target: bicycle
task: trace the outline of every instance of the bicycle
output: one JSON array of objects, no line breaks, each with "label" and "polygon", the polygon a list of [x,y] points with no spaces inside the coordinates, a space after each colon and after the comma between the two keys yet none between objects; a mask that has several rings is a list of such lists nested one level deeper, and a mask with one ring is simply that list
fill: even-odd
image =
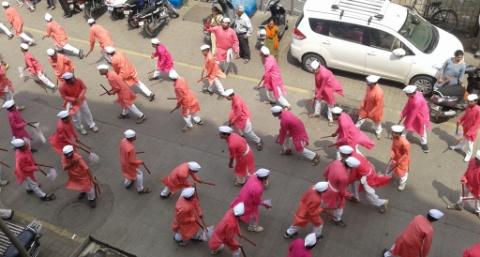
[{"label": "bicycle", "polygon": [[[434,25],[439,27],[449,32],[451,32],[455,30],[457,26],[458,22],[458,18],[457,14],[453,9],[441,7],[442,3],[441,1],[434,1],[428,4],[427,4],[425,8],[422,16],[427,20]],[[417,0],[414,0],[410,8],[414,10],[418,13],[420,13],[416,7],[417,3]]]}]

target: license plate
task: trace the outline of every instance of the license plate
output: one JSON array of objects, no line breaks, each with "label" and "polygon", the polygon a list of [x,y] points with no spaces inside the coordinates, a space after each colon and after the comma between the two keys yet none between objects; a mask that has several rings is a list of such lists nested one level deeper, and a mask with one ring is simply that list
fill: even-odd
[{"label": "license plate", "polygon": [[113,7],[109,7],[106,9],[110,12],[112,12],[114,8]]},{"label": "license plate", "polygon": [[139,24],[139,26],[144,26],[144,21],[141,21],[137,24]]},{"label": "license plate", "polygon": [[127,15],[131,12],[129,10],[125,10],[122,12],[126,15]]}]

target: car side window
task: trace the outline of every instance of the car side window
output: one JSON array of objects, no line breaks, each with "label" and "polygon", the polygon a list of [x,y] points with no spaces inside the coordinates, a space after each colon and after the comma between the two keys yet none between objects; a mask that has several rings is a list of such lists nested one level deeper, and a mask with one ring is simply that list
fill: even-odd
[{"label": "car side window", "polygon": [[344,23],[340,22],[329,22],[329,36],[336,38],[345,40],[357,43],[362,44],[365,42],[366,36],[366,32],[365,27],[353,24]]},{"label": "car side window", "polygon": [[406,51],[407,55],[413,55],[413,52],[400,41],[399,39],[392,35],[386,32],[377,29],[371,28],[370,29],[369,45],[372,47],[378,48],[387,51],[391,52],[395,49],[400,48],[404,49]]},{"label": "car side window", "polygon": [[310,29],[316,33],[324,35],[328,35],[329,31],[328,27],[328,23],[324,20],[312,18],[310,18],[309,21]]}]

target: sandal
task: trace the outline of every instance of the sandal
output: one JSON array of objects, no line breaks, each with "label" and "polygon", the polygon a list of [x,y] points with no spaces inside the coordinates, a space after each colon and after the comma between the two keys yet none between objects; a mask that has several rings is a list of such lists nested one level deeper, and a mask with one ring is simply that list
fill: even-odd
[{"label": "sandal", "polygon": [[151,189],[147,187],[144,187],[142,191],[138,191],[138,194],[147,194],[151,192]]}]

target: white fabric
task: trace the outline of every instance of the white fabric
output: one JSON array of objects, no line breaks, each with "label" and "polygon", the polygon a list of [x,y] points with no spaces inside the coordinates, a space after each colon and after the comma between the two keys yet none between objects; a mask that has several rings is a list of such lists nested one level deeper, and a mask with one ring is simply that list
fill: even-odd
[{"label": "white fabric", "polygon": [[48,56],[53,56],[55,54],[55,50],[52,48],[48,48],[46,51],[46,52]]},{"label": "white fabric", "polygon": [[315,61],[312,61],[310,65],[313,70],[315,70],[319,68],[320,66],[320,62],[317,60],[313,60]]},{"label": "white fabric", "polygon": [[74,151],[74,149],[72,145],[65,145],[62,150],[62,151],[64,154],[68,154]]},{"label": "white fabric", "polygon": [[[336,158],[337,160],[341,160],[342,158],[341,153],[337,150],[336,154]],[[355,145],[355,152],[363,156],[364,156],[363,153],[360,152],[359,149],[358,145]]]},{"label": "white fabric", "polygon": [[333,219],[336,221],[338,221],[342,220],[343,212],[343,208],[339,208],[341,209],[337,209],[333,210],[333,213],[332,213],[334,217]]},{"label": "white fabric", "polygon": [[160,40],[157,38],[152,38],[151,40],[151,44],[155,44],[156,45],[160,44]]},{"label": "white fabric", "polygon": [[24,50],[28,50],[29,48],[28,44],[24,43],[21,43],[20,46],[20,48]]},{"label": "white fabric", "polygon": [[26,177],[24,183],[26,189],[28,190],[32,190],[38,197],[42,198],[46,196],[46,193],[41,190],[37,182],[33,181],[30,177]]},{"label": "white fabric", "polygon": [[73,46],[68,43],[66,44],[61,48],[64,50],[68,52],[70,52],[76,55],[79,55],[80,54],[80,50],[77,48]]},{"label": "white fabric", "polygon": [[375,189],[367,185],[363,186],[367,189],[363,191],[359,191],[358,188],[359,184],[357,180],[356,182],[351,184],[351,188],[354,193],[355,193],[355,197],[362,201],[366,202],[374,206],[379,207],[385,204],[388,201],[385,199],[381,199],[376,193]]},{"label": "white fabric", "polygon": [[173,69],[169,71],[169,75],[168,73],[170,79],[175,80],[179,78],[179,74],[174,70]]},{"label": "white fabric", "polygon": [[57,113],[57,118],[61,119],[65,118],[69,116],[69,112],[65,110],[63,110]]},{"label": "white fabric", "polygon": [[215,78],[212,84],[208,86],[208,90],[209,92],[213,92],[215,88],[217,90],[218,94],[222,96],[226,96],[225,91],[223,85],[218,78]]},{"label": "white fabric", "polygon": [[34,43],[34,39],[32,38],[27,34],[23,32],[19,34],[19,36],[21,39],[29,44],[30,44]]},{"label": "white fabric", "polygon": [[108,70],[109,68],[110,67],[106,64],[101,64],[97,66],[97,70]]},{"label": "white fabric", "polygon": [[348,145],[343,145],[339,147],[338,150],[341,154],[349,155],[353,153],[354,149],[350,146]]},{"label": "white fabric", "polygon": [[224,91],[226,96],[229,96],[234,93],[234,90],[232,89],[228,89]]},{"label": "white fabric", "polygon": [[181,193],[180,196],[185,198],[189,198],[193,196],[195,192],[195,188],[193,187],[186,187],[188,188],[184,188]]},{"label": "white fabric", "polygon": [[220,126],[218,129],[219,132],[229,134],[233,132],[233,129],[231,127],[227,126]]},{"label": "white fabric", "polygon": [[[376,123],[375,126],[375,133],[376,135],[380,135],[383,130],[382,125],[381,123]],[[363,124],[364,124],[367,119],[368,118],[362,118],[364,119],[359,119],[355,125],[356,127],[360,129]]]},{"label": "white fabric", "polygon": [[7,26],[5,26],[1,21],[0,23],[0,30],[2,30],[8,37],[12,37],[13,35],[13,34]]},{"label": "white fabric", "polygon": [[240,257],[241,255],[241,249],[240,248],[236,250],[237,251],[232,252],[232,257]]},{"label": "white fabric", "polygon": [[393,244],[390,249],[385,252],[383,256],[386,257],[393,257],[393,256],[392,252],[395,246],[395,244]]},{"label": "white fabric", "polygon": [[137,105],[133,104],[132,105],[126,108],[122,109],[122,115],[127,115],[128,113],[132,113],[138,118],[143,117],[144,115],[144,113],[139,110],[136,106]]},{"label": "white fabric", "polygon": [[72,79],[74,76],[74,74],[70,72],[66,72],[62,74],[62,78],[66,80]]},{"label": "white fabric", "polygon": [[188,162],[188,166],[189,170],[195,171],[199,171],[201,168],[201,167],[197,162],[191,161],[192,162]]},{"label": "white fabric", "polygon": [[283,94],[280,88],[278,88],[279,95],[278,99],[275,99],[273,91],[265,90],[266,94],[267,97],[270,102],[275,102],[279,105],[283,107],[287,107],[288,109],[291,105],[290,104]]},{"label": "white fabric", "polygon": [[115,52],[117,50],[113,47],[111,46],[107,46],[103,49],[107,52],[105,53],[111,54]]},{"label": "white fabric", "polygon": [[438,220],[439,219],[443,217],[444,215],[444,213],[437,209],[430,209],[428,213],[429,215],[430,216]]},{"label": "white fabric", "polygon": [[161,71],[156,68],[155,69],[152,76],[153,79],[157,79],[164,78],[162,79],[169,77],[169,70],[168,72],[166,71]]},{"label": "white fabric", "polygon": [[359,166],[360,165],[360,161],[357,158],[353,157],[349,157],[345,160],[345,164],[346,163],[348,167],[353,168],[355,168]]},{"label": "white fabric", "polygon": [[143,171],[139,169],[137,169],[136,172],[136,180],[134,181],[130,180],[125,178],[124,180],[124,184],[125,186],[129,186],[131,183],[135,182],[135,184],[137,192],[141,192],[144,188],[143,183]]},{"label": "white fabric", "polygon": [[198,123],[202,121],[202,120],[198,115],[198,113],[192,113],[194,114],[189,114],[185,116],[183,116],[183,118],[188,128],[192,128],[194,124],[194,123]]},{"label": "white fabric", "polygon": [[139,82],[135,84],[131,87],[134,91],[142,93],[144,96],[149,97],[154,93],[144,84],[140,81],[137,81]]},{"label": "white fabric", "polygon": [[283,107],[277,105],[272,107],[270,108],[272,109],[270,109],[272,113],[279,113],[283,111]]},{"label": "white fabric", "polygon": [[331,112],[334,114],[340,114],[343,110],[343,109],[337,106],[333,107],[335,108],[332,108]]},{"label": "white fabric", "polygon": [[239,202],[241,203],[236,204],[233,208],[234,215],[236,216],[240,216],[244,214],[245,210],[245,206],[243,202]]},{"label": "white fabric", "polygon": [[257,144],[258,144],[262,141],[261,140],[254,132],[252,126],[252,124],[249,119],[246,122],[245,126],[242,130],[238,131],[240,135],[242,135],[246,137],[249,140]]},{"label": "white fabric", "polygon": [[87,21],[88,24],[92,24],[95,23],[95,19],[91,18],[90,17]]},{"label": "white fabric", "polygon": [[47,78],[43,72],[39,72],[36,76],[43,84],[45,86],[52,90],[56,88],[56,86],[48,77]]},{"label": "white fabric", "polygon": [[476,159],[479,160],[480,160],[480,150],[477,150],[476,155]]},{"label": "white fabric", "polygon": [[129,129],[125,131],[124,132],[124,137],[128,139],[128,138],[132,138],[136,136],[136,132],[134,130],[130,129]]},{"label": "white fabric", "polygon": [[23,146],[25,145],[25,141],[22,139],[16,138],[12,140],[11,143],[14,147],[18,148]]},{"label": "white fabric", "polygon": [[92,186],[90,190],[87,193],[86,191],[87,200],[91,201],[96,199],[96,195],[95,186]]},{"label": "white fabric", "polygon": [[2,7],[9,7],[10,4],[8,4],[10,3],[6,1],[2,1]]},{"label": "white fabric", "polygon": [[470,160],[473,153],[474,141],[470,141],[464,138],[460,141],[460,142],[450,148],[455,149],[459,149],[464,150],[466,146],[467,150],[464,152],[466,153],[465,156],[464,161],[467,162]]},{"label": "white fabric", "polygon": [[15,103],[16,102],[12,99],[10,100],[5,101],[3,105],[2,104],[2,108],[8,109],[12,107]]},{"label": "white fabric", "polygon": [[210,46],[205,44],[201,46],[200,49],[202,51],[209,49],[210,49]]},{"label": "white fabric", "polygon": [[74,115],[73,114],[72,120],[77,129],[79,129],[83,128],[82,122],[84,122],[89,126],[87,127],[92,128],[96,126],[95,121],[94,123],[93,117],[86,100],[84,100],[80,107]]},{"label": "white fabric", "polygon": [[230,23],[231,22],[230,18],[226,17],[224,18],[223,18],[222,22],[226,23]]},{"label": "white fabric", "polygon": [[393,125],[391,128],[392,131],[396,133],[402,133],[404,130],[405,129],[403,125]]},{"label": "white fabric", "polygon": [[51,21],[53,18],[53,16],[51,14],[47,13],[44,15],[44,19],[47,21]]},{"label": "white fabric", "polygon": [[[460,190],[460,192],[459,201],[458,199],[457,204],[461,206],[463,209],[464,204],[463,197],[472,197],[473,196],[469,190],[468,191],[468,187],[464,187],[464,196],[462,194]],[[469,203],[473,202],[474,211],[477,213],[480,213],[480,200],[478,199],[474,199],[476,200],[468,200]],[[466,199],[465,201],[467,201]]]},{"label": "white fabric", "polygon": [[325,192],[328,188],[328,182],[324,181],[319,181],[321,182],[317,182],[314,187],[316,191],[321,192]]},{"label": "white fabric", "polygon": [[305,247],[310,246],[312,246],[316,244],[316,235],[315,233],[311,233],[307,235],[304,240],[304,245]]},{"label": "white fabric", "polygon": [[0,208],[0,218],[4,219],[8,219],[8,218],[12,217],[12,209],[8,209]]},{"label": "white fabric", "polygon": [[322,225],[315,227],[313,227],[312,232],[313,233],[315,234],[316,238],[320,237],[322,235],[323,227],[323,223]]},{"label": "white fabric", "polygon": [[260,51],[264,56],[268,56],[270,55],[270,51],[266,46],[262,46],[260,50]]},{"label": "white fabric", "polygon": [[405,173],[405,175],[399,178],[399,186],[401,187],[405,187],[408,179],[408,173],[409,172]]},{"label": "white fabric", "polygon": [[160,195],[165,197],[166,196],[170,194],[170,192],[169,188],[165,186],[163,190],[161,191]]},{"label": "white fabric", "polygon": [[470,94],[467,96],[467,100],[470,101],[474,101],[478,99],[478,95],[476,94]]},{"label": "white fabric", "polygon": [[[315,101],[314,108],[314,116],[320,116],[321,112],[322,106],[322,101],[316,99]],[[333,105],[329,105],[325,103],[323,103],[323,104],[327,106],[327,117],[329,121],[329,122],[333,122],[332,111],[335,106]]]}]

